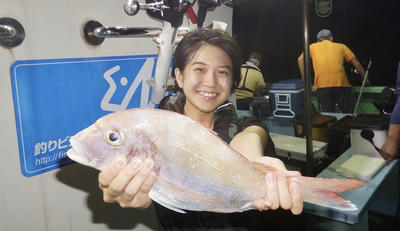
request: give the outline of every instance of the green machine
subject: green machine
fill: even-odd
[[[357,114],[378,114],[380,113],[373,103],[374,99],[379,95],[380,95],[385,87],[386,86],[367,86],[363,88],[363,90],[357,110]],[[315,89],[313,89],[312,99],[312,103],[318,111],[318,106]],[[353,86],[352,89],[353,89],[354,97],[354,101],[356,100],[356,96],[358,96],[360,92],[361,87],[359,86]]]

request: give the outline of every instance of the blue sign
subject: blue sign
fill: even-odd
[[[17,130],[21,170],[24,176],[31,177],[73,163],[65,154],[70,147],[69,137],[92,124],[99,118],[111,112],[137,107],[155,107],[150,102],[151,88],[145,82],[154,76],[157,55],[138,56],[64,59],[48,60],[36,60],[16,61],[10,68],[16,124]]]

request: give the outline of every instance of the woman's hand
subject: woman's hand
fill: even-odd
[[[99,183],[99,187],[103,190],[103,200],[108,203],[117,202],[119,203],[121,207],[142,208],[146,208],[151,204],[151,200],[148,195],[151,188],[156,178],[156,173],[152,171],[154,164],[153,160],[149,158],[143,161],[137,158],[133,158],[128,164],[126,158],[121,156],[116,159],[109,167],[100,172],[98,179]]]
[[[291,177],[301,176],[300,172],[294,171],[287,171],[287,170],[282,161],[276,158],[268,157],[261,157],[255,161],[262,163],[275,167],[278,171],[269,171],[266,175],[266,197],[255,202],[258,209],[262,210],[266,210],[270,209],[274,210],[280,208],[291,211],[295,216],[301,213],[303,209],[303,201],[301,193],[300,185],[298,183],[287,178],[287,176],[293,176]]]

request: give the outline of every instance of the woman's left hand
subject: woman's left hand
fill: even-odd
[[[268,157],[262,157],[258,159],[257,158],[256,162],[263,163],[274,167],[279,171],[269,171],[266,175],[266,196],[262,199],[256,201],[256,207],[261,210],[266,210],[270,209],[274,210],[280,208],[291,211],[295,216],[301,213],[303,209],[303,201],[301,193],[300,185],[296,182],[287,177],[292,177],[301,176],[300,172],[296,171],[288,171],[282,161],[276,158]]]

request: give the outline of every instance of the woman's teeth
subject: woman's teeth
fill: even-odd
[[[198,93],[201,95],[207,97],[212,97],[216,96],[216,93],[201,92]]]

